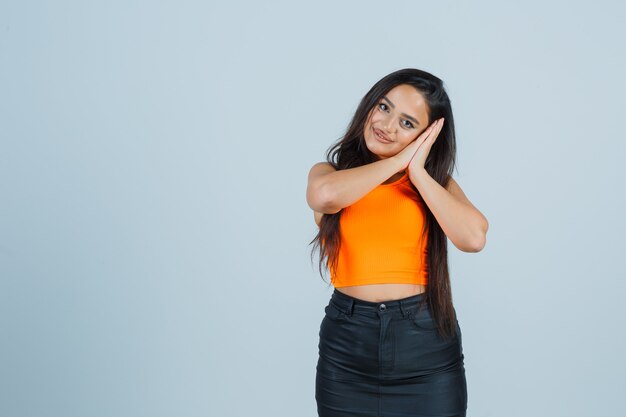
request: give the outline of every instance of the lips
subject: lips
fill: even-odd
[[[376,137],[382,142],[387,143],[391,143],[392,141],[381,131],[375,128],[373,130]]]

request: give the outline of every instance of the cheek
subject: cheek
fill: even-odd
[[[374,110],[369,116],[369,120],[370,124],[375,124],[381,121],[384,117],[381,113],[382,112],[376,111]]]
[[[364,126],[363,130],[363,134],[366,136],[370,135],[370,133],[372,130],[372,124],[369,122],[367,122]]]
[[[418,136],[417,136],[413,134],[405,134],[407,135],[403,135],[401,139],[398,140],[402,143],[403,148],[404,147],[408,145],[415,140]]]

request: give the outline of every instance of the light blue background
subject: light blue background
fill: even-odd
[[[474,254],[461,252],[449,242],[453,296],[463,333],[470,417],[613,416],[626,414],[623,398],[626,369],[624,234],[624,109],[626,62],[623,45],[625,8],[620,2],[527,1],[523,2],[228,2],[66,1],[52,2],[4,1],[0,11],[0,416],[315,416],[314,384],[319,327],[331,289],[321,280],[308,256],[316,228],[305,194],[308,170],[344,131],[361,97],[383,75],[406,66],[421,68],[443,78],[452,100],[459,143],[457,181],[490,222],[485,250]]]

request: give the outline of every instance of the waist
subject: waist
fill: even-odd
[[[383,310],[392,313],[396,311],[401,311],[404,315],[409,311],[414,310],[426,301],[426,293],[421,293],[406,297],[391,300],[371,301],[358,298],[346,294],[335,288],[331,297],[331,301],[335,306],[349,315],[355,313],[368,314],[374,316],[379,311]]]
[[[361,300],[374,303],[389,301],[398,300],[422,294],[427,290],[426,285],[416,284],[393,284],[380,284],[360,285],[339,287],[335,287],[335,291],[350,297]]]

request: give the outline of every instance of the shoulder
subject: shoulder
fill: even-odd
[[[333,165],[328,162],[318,162],[313,165],[309,170],[307,182],[308,182],[307,188],[311,189],[311,188],[315,189],[318,184],[318,180],[323,176],[332,172],[336,171]]]
[[[451,191],[452,188],[454,188],[458,187],[458,184],[452,176],[448,176],[447,182],[445,186],[446,190]]]
[[[467,197],[458,183],[452,176],[449,176],[448,181],[445,188],[448,191],[455,197],[459,200],[463,202],[471,204],[471,203]]]
[[[311,185],[315,183],[316,179],[321,176],[327,174],[336,170],[333,165],[328,162],[319,162],[314,164],[311,168],[309,172],[308,177],[309,188],[311,188]],[[320,226],[322,217],[324,213],[314,210],[314,220],[317,225]]]
[[[312,166],[309,172],[309,180],[316,176],[331,172],[337,170],[330,163],[326,162],[318,162]]]

